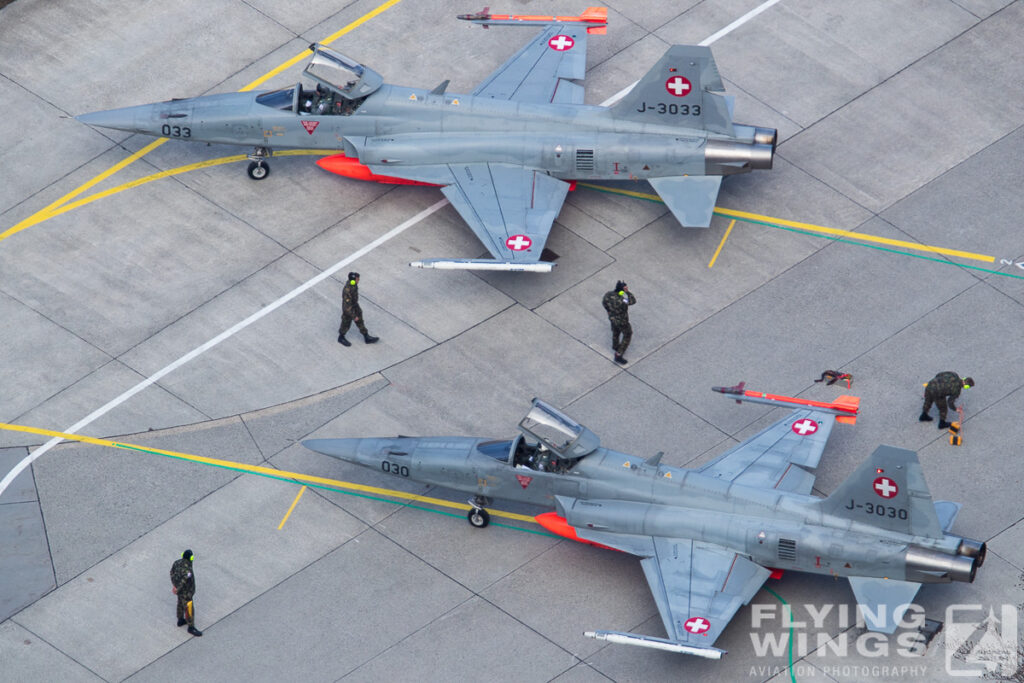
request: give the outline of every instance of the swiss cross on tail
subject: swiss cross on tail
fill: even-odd
[[[732,135],[734,131],[726,98],[721,94],[725,89],[709,47],[686,45],[674,45],[622,100],[610,108],[617,118],[705,130]]]

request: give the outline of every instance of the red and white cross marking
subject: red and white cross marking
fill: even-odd
[[[711,623],[702,617],[692,617],[684,623],[684,628],[689,632],[695,634],[702,634],[709,630]]]
[[[887,499],[896,496],[899,490],[895,482],[888,478],[883,476],[875,479],[873,483],[873,488],[877,495]]]
[[[527,249],[532,245],[532,241],[528,236],[521,234],[517,234],[508,238],[505,243],[510,250],[519,251]]]
[[[562,34],[549,38],[548,44],[550,48],[559,51],[565,51],[571,49],[574,45],[574,40],[569,36]]]
[[[677,75],[671,77],[666,81],[665,86],[666,90],[675,97],[684,97],[690,93],[692,89],[692,84],[688,79],[682,76]]]
[[[818,428],[818,424],[813,420],[806,418],[795,421],[791,427],[792,431],[802,436],[812,434],[816,432]]]

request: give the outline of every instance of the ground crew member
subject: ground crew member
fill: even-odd
[[[195,628],[194,619],[194,609],[192,601],[195,591],[195,579],[193,571],[194,556],[191,549],[186,549],[183,553],[181,558],[176,560],[172,565],[170,572],[170,577],[172,585],[172,592],[177,595],[177,624],[178,628],[188,623],[188,632],[194,636],[203,636],[202,632]]]
[[[602,304],[608,315],[610,321],[612,334],[612,347],[615,354],[614,361],[623,365],[628,362],[623,355],[631,342],[632,330],[629,320],[628,306],[635,305],[636,297],[628,290],[628,286],[622,281],[617,281],[614,290],[606,293],[602,300]]]
[[[370,344],[377,342],[379,338],[369,334],[363,320],[363,314],[358,302],[358,284],[360,277],[359,273],[350,272],[343,290],[342,315],[339,331],[338,342],[347,347],[352,345],[345,337],[353,321],[364,337],[365,343]]]
[[[960,395],[962,388],[969,388],[975,384],[971,376],[961,379],[956,373],[947,371],[938,373],[925,387],[923,409],[918,421],[933,421],[929,413],[933,402],[937,405],[940,419],[938,429],[948,429],[950,424],[947,420],[947,409],[956,411],[955,399]]]

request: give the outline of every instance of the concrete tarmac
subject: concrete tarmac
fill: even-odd
[[[468,92],[528,40],[533,29],[478,28],[454,17],[480,8],[455,2],[349,0],[141,3],[130,0],[16,1],[0,12],[0,414],[0,421],[37,431],[0,430],[0,477],[50,439],[38,430],[64,431],[114,401],[77,433],[142,446],[142,451],[71,442],[47,449],[0,497],[0,681],[198,680],[793,681],[936,681],[984,672],[992,679],[1021,679],[1019,608],[1024,602],[1024,509],[1020,502],[1024,398],[1024,241],[1020,229],[1024,167],[1024,1],[985,0],[834,3],[780,0],[711,45],[740,122],[780,129],[775,169],[726,179],[710,230],[683,230],[661,203],[582,185],[569,196],[546,245],[560,256],[550,275],[411,270],[408,261],[432,257],[480,257],[485,250],[436,189],[360,183],[323,172],[308,155],[274,157],[267,180],[249,181],[243,161],[196,166],[249,150],[170,141],[95,183],[96,178],[154,140],[90,128],[71,118],[84,112],[244,88],[316,42],[349,28],[331,44],[396,83]],[[954,532],[989,542],[990,553],[974,584],[924,586],[916,603],[945,628],[924,648],[908,650],[905,639],[868,635],[854,623],[848,582],[794,572],[768,582],[715,643],[730,652],[719,662],[587,640],[586,629],[665,634],[637,559],[549,536],[530,523],[499,518],[485,531],[470,528],[459,509],[392,496],[323,488],[160,455],[171,451],[462,502],[463,496],[337,462],[301,448],[302,438],[406,434],[511,435],[534,395],[547,399],[593,429],[607,446],[680,466],[704,463],[785,413],[722,399],[708,388],[745,380],[751,388],[830,401],[846,390],[812,382],[828,367],[851,372],[862,407],[857,426],[837,425],[817,473],[815,493],[826,496],[882,442],[918,451],[934,498],[964,503]],[[756,0],[661,2],[610,2],[608,34],[590,38],[585,101],[599,105],[647,72],[671,43],[700,43],[762,4]],[[971,376],[963,446],[949,446],[945,433],[918,421],[922,383],[944,369]],[[622,278],[637,296],[628,366],[613,364],[601,296]],[[196,553],[198,639],[176,627],[167,569],[187,546]],[[343,348],[335,342],[344,274],[358,270],[366,322],[381,343]],[[282,297],[426,209],[429,215],[284,304]],[[493,7],[495,12],[577,14],[583,4],[556,1]],[[998,663],[971,648],[985,636],[989,613],[1000,620],[987,641],[1013,645]],[[260,83],[259,90],[290,86],[300,79],[303,60]],[[199,355],[188,355],[265,307],[273,310]],[[495,508],[530,515],[542,510],[498,503]],[[124,392],[173,367],[131,397]]]

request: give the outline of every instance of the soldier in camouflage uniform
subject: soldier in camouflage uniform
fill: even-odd
[[[370,344],[377,342],[379,338],[369,334],[363,320],[363,314],[358,302],[358,284],[360,277],[359,273],[352,272],[348,273],[348,280],[343,290],[342,316],[339,331],[338,342],[347,347],[352,345],[345,337],[353,321],[364,337],[365,343]]]
[[[948,429],[950,424],[947,420],[947,409],[956,411],[955,399],[960,395],[962,388],[969,388],[975,384],[971,376],[961,379],[956,373],[947,371],[939,373],[926,384],[924,395],[924,405],[918,421],[933,421],[929,413],[933,403],[937,405],[940,419],[938,429]]]
[[[192,550],[188,549],[183,552],[182,557],[173,563],[170,572],[170,577],[172,585],[172,592],[177,595],[177,623],[178,627],[188,624],[188,632],[194,636],[202,636],[202,632],[195,628],[194,621],[194,610],[191,604],[195,591],[195,579],[192,566],[194,558]]]
[[[602,304],[608,315],[610,321],[612,334],[612,347],[615,354],[614,361],[620,364],[626,364],[627,362],[623,355],[631,342],[632,330],[629,320],[628,307],[636,303],[636,298],[628,289],[627,285],[622,281],[618,281],[614,290],[606,293],[602,300]]]

